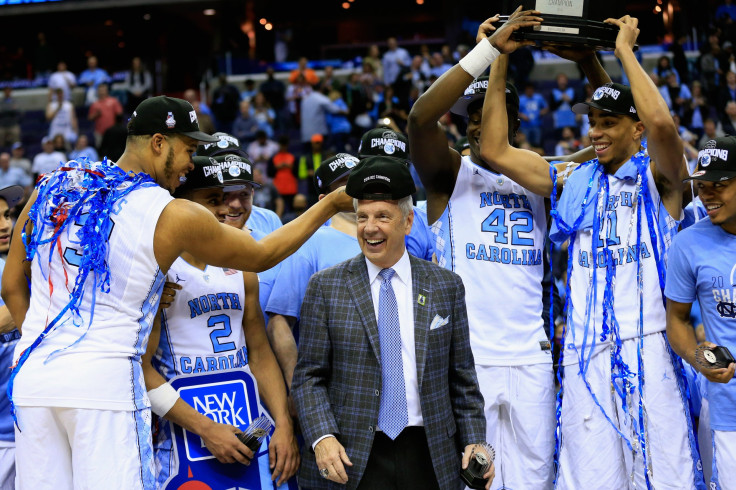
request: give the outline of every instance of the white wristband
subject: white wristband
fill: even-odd
[[[164,384],[154,389],[147,392],[151,405],[151,410],[158,416],[162,417],[169,412],[179,398],[178,392],[168,383],[164,383]]]
[[[459,62],[460,66],[475,79],[483,74],[485,71],[500,54],[500,53],[489,41],[484,39],[480,42],[465,56]]]

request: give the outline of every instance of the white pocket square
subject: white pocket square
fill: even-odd
[[[450,316],[443,318],[436,314],[430,325],[430,330],[434,330],[443,326],[449,323]]]

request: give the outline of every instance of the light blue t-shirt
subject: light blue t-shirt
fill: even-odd
[[[727,347],[732,353],[736,353],[736,307],[734,303],[736,294],[736,235],[730,234],[707,219],[701,221],[682,231],[676,236],[669,251],[667,278],[665,292],[666,298],[683,303],[691,303],[697,298],[699,302],[707,340],[715,344]],[[736,404],[736,381],[732,380],[726,384],[709,382],[707,388],[712,429],[724,431],[736,431],[736,412],[733,408]]]
[[[281,220],[276,213],[270,210],[253,205],[251,213],[245,225],[252,230],[256,230],[261,232],[266,235],[279,228],[282,226]]]
[[[340,263],[353,257],[361,252],[357,238],[330,227],[322,227],[296,252],[284,261],[274,283],[273,290],[266,309],[269,314],[279,314],[299,318],[302,303],[309,280],[314,273]]]
[[[7,387],[9,380],[14,351],[17,343],[20,338],[19,330],[15,329],[8,333],[0,335],[0,441],[6,441],[10,442],[15,441],[13,421],[10,410],[10,404],[7,395]],[[5,260],[0,257],[0,278],[4,270]],[[4,302],[0,297],[0,306],[5,306]]]
[[[264,315],[266,325],[268,322],[268,315],[266,315],[266,309],[274,284],[276,278],[281,268],[282,261],[275,266],[267,270],[258,273],[259,285],[259,302],[262,312]],[[255,240],[260,240],[267,234],[257,230],[251,230],[251,235]]]

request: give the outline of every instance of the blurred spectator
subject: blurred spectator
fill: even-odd
[[[728,71],[725,78],[726,82],[719,92],[717,102],[720,113],[720,116],[725,125],[725,110],[726,106],[729,101],[736,101],[736,73]]]
[[[286,212],[291,209],[291,203],[292,199],[298,190],[298,184],[296,176],[296,158],[289,150],[289,139],[287,135],[283,135],[279,137],[279,151],[270,159],[268,170],[268,176],[272,178],[272,182],[281,196],[284,198]]]
[[[670,73],[674,73],[678,84],[680,83],[680,78],[679,74],[676,69],[672,66],[671,61],[669,57],[665,55],[659,57],[656,65],[654,71],[658,76],[662,80],[666,80]]]
[[[35,181],[39,175],[47,173],[56,169],[60,164],[65,163],[67,159],[65,154],[54,150],[53,140],[47,136],[42,138],[42,152],[38,154],[34,157],[31,170]]]
[[[569,155],[578,151],[583,148],[577,139],[573,127],[567,126],[561,129],[561,140],[556,144],[554,155],[558,156]]]
[[[21,128],[20,124],[21,118],[21,113],[17,106],[16,102],[13,96],[12,89],[9,85],[3,88],[4,97],[0,103],[0,146],[8,146],[21,140]]]
[[[372,68],[372,72],[377,79],[382,80],[383,78],[383,67],[381,59],[380,51],[378,46],[374,44],[374,45],[369,46],[367,54],[363,59],[363,63],[364,67],[367,64]]]
[[[308,59],[305,57],[300,57],[298,61],[298,67],[290,72],[289,78],[289,82],[293,84],[299,79],[300,75],[302,76],[305,82],[311,86],[318,85],[319,79],[315,71],[308,66]]]
[[[724,136],[724,133],[719,124],[716,120],[710,118],[705,120],[703,126],[704,130],[703,134],[697,143],[697,147],[699,150],[704,149],[705,143],[710,140],[719,137]]]
[[[535,61],[533,51],[528,47],[523,47],[516,50],[509,55],[509,78],[513,79],[516,86],[524,86],[529,80],[529,76],[535,65]]]
[[[423,93],[427,86],[428,74],[424,70],[421,56],[417,55],[412,58],[411,63],[407,71],[402,73],[401,78],[411,86],[416,86],[419,90],[419,94]]]
[[[44,32],[38,32],[37,37],[38,43],[35,48],[34,55],[34,70],[37,77],[43,77],[47,76],[51,73],[56,56],[53,46],[49,45]]]
[[[296,194],[291,201],[291,210],[284,213],[282,217],[282,223],[286,224],[292,221],[298,217],[306,211],[307,207],[307,199],[305,195],[301,194]],[[289,203],[288,199],[285,198],[285,201]]]
[[[378,104],[378,114],[379,119],[388,118],[395,123],[401,132],[405,131],[408,115],[406,107],[395,94],[393,86],[386,86],[384,91],[382,100]]]
[[[300,128],[301,123],[301,103],[304,97],[305,97],[312,92],[312,87],[307,83],[303,74],[299,74],[294,82],[290,82],[287,88],[285,96],[288,103],[289,111],[294,127]]]
[[[62,153],[66,154],[70,151],[71,147],[68,141],[65,139],[63,134],[57,133],[52,136],[52,140],[54,145],[54,150]]]
[[[334,74],[334,67],[330,65],[325,66],[323,76],[320,81],[319,84],[320,89],[325,88],[325,87],[329,90],[340,90],[341,86],[340,82],[336,78]]]
[[[151,96],[153,88],[153,83],[151,74],[143,65],[140,57],[134,57],[131,62],[131,69],[126,73],[125,84],[125,88],[127,95],[126,106],[126,110],[130,115],[142,101]]]
[[[702,43],[700,48],[701,54],[698,59],[698,67],[700,72],[704,90],[709,100],[716,100],[717,93],[721,68],[714,50],[718,48],[718,41],[717,36],[710,36],[715,38],[715,46],[713,42],[706,43]],[[719,113],[724,107],[718,107]]]
[[[255,140],[248,145],[246,151],[255,167],[257,167],[261,169],[263,173],[266,173],[270,159],[279,151],[279,145],[268,137],[264,130],[258,130],[255,135]]]
[[[462,137],[458,129],[456,124],[454,122],[449,111],[439,118],[439,123],[445,133],[449,146],[454,146]]]
[[[666,72],[664,85],[660,87],[660,92],[670,110],[682,116],[691,103],[692,95],[687,85],[680,83],[675,70],[673,69]]]
[[[679,35],[676,39],[670,46],[670,50],[673,54],[672,64],[679,75],[681,83],[686,84],[690,82],[690,71],[688,62],[683,45],[687,43],[687,35]]]
[[[196,91],[193,89],[186,89],[183,94],[183,99],[188,101],[193,107],[197,116],[200,128],[204,132],[210,134],[216,132],[212,118],[212,114],[210,109],[204,102],[200,101]]]
[[[336,152],[340,152],[344,151],[350,135],[352,128],[351,124],[348,118],[349,113],[349,109],[340,92],[336,90],[332,90],[328,96],[332,102],[340,111],[326,114],[328,129],[330,137],[330,150]]]
[[[80,86],[86,86],[85,105],[90,105],[96,101],[98,97],[98,85],[109,83],[110,79],[108,72],[98,66],[98,60],[94,55],[87,58],[87,68],[80,75],[77,81]]]
[[[430,74],[434,75],[438,78],[452,67],[452,64],[448,63],[442,55],[442,54],[438,52],[433,52],[431,59],[431,65]]]
[[[89,146],[88,138],[86,134],[80,134],[77,139],[74,149],[69,154],[69,158],[72,160],[77,160],[81,158],[86,158],[90,161],[95,162],[99,161],[98,153],[93,146]]]
[[[310,148],[300,156],[298,166],[297,172],[299,193],[306,195],[310,206],[317,202],[318,198],[318,191],[315,186],[313,180],[315,171],[321,164],[324,159],[323,150],[323,145],[324,139],[322,134],[313,134],[310,139]]]
[[[389,37],[387,40],[387,50],[382,57],[383,75],[383,80],[386,85],[390,85],[394,83],[399,75],[402,66],[409,66],[411,62],[411,58],[409,54],[405,49],[398,46],[397,38],[393,37]]]
[[[731,22],[736,22],[736,5],[733,5],[732,0],[724,0],[722,4],[718,5],[715,11],[715,18],[717,21],[722,20],[725,18],[729,18]]]
[[[364,86],[370,91],[373,86],[382,83],[382,79],[376,75],[372,65],[364,61],[362,65],[362,73],[361,71],[360,79]]]
[[[67,68],[66,62],[62,60],[58,62],[56,71],[51,74],[48,81],[48,85],[49,89],[62,89],[64,100],[71,100],[71,91],[77,84],[76,76]]]
[[[262,208],[274,211],[280,218],[283,214],[284,202],[275,187],[264,179],[264,174],[260,167],[254,167],[253,176],[254,181],[262,187],[255,189],[253,196],[253,205]]]
[[[328,134],[327,119],[326,117],[327,113],[338,113],[342,110],[327,97],[326,92],[330,89],[322,89],[322,91],[314,90],[302,98],[300,112],[300,120],[301,140],[304,146],[308,147],[311,136],[315,134],[319,134],[324,135]]]
[[[239,108],[239,113],[232,126],[232,133],[240,142],[249,142],[254,140],[256,132],[259,130],[259,125],[257,120],[253,115],[251,105],[249,99],[244,99],[240,101]]]
[[[349,120],[354,126],[357,125],[354,129],[357,133],[362,134],[363,130],[373,127],[373,123],[367,113],[372,103],[369,98],[366,90],[357,71],[350,74],[346,83],[343,87],[343,97],[349,109]],[[369,119],[366,122],[365,118]]]
[[[286,86],[279,80],[274,77],[274,68],[268,67],[266,71],[266,80],[259,85],[259,90],[264,96],[271,107],[275,111],[276,115],[274,126],[275,129],[280,131],[285,128],[285,122],[284,115]]]
[[[114,124],[107,129],[102,137],[99,149],[99,155],[105,157],[114,162],[118,160],[123,153],[125,149],[127,137],[127,126],[124,121],[122,113],[115,114]]]
[[[88,115],[88,119],[94,122],[94,128],[95,146],[101,149],[102,138],[106,131],[116,123],[116,117],[123,114],[123,109],[118,99],[109,94],[109,86],[105,83],[100,83],[97,88],[97,100],[90,105]]]
[[[13,144],[11,148],[11,155],[10,166],[19,168],[23,170],[26,174],[31,175],[31,161],[25,157],[25,149],[22,142],[18,141]]]
[[[531,145],[538,147],[542,145],[542,118],[549,110],[547,103],[543,96],[535,91],[535,85],[529,82],[525,85],[524,90],[519,99],[520,104],[519,111],[519,117],[521,121],[520,129],[524,134]]]
[[[228,82],[226,73],[219,73],[218,80],[219,85],[214,90],[212,96],[211,110],[214,117],[215,126],[219,132],[231,133],[233,123],[238,114],[240,94],[237,88]]]
[[[736,135],[736,101],[728,101],[725,107],[725,118],[721,121],[723,130],[726,134],[731,135]]]
[[[2,152],[0,155],[0,188],[4,188],[13,185],[19,185],[23,187],[29,187],[32,183],[31,177],[18,167],[12,167],[10,164],[10,154],[6,152]]]
[[[69,100],[64,99],[62,88],[56,88],[49,91],[45,114],[46,121],[49,122],[49,127],[48,136],[53,138],[55,135],[60,134],[71,143],[75,142],[77,138],[78,128],[78,123],[74,106]]]
[[[251,112],[258,124],[258,129],[262,130],[266,133],[268,138],[272,139],[274,135],[274,130],[273,123],[274,125],[276,115],[274,110],[270,106],[262,93],[256,93],[251,102]]]
[[[693,132],[689,131],[686,127],[682,125],[681,119],[677,113],[672,113],[673,121],[683,142],[689,145],[697,145],[697,136]],[[693,156],[688,156],[689,161]]]
[[[692,96],[688,107],[686,107],[685,114],[683,118],[689,128],[699,136],[703,134],[704,121],[712,115],[708,101],[703,91],[702,85],[699,81],[695,80],[692,84],[691,92]]]
[[[254,80],[250,79],[246,79],[244,82],[244,90],[240,94],[241,100],[251,100],[255,95],[258,91],[256,89]]]
[[[551,100],[549,104],[550,108],[553,112],[554,118],[554,127],[561,136],[563,128],[576,126],[575,115],[571,109],[571,105],[575,99],[575,93],[572,87],[570,87],[568,77],[563,73],[559,73],[556,78],[556,86],[551,93]]]

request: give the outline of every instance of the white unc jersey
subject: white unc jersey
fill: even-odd
[[[482,365],[522,365],[552,362],[549,343],[542,318],[542,290],[544,241],[547,223],[544,198],[529,191],[505,176],[476,165],[466,156],[462,160],[454,190],[443,214],[431,227],[436,237],[435,251],[439,265],[452,270],[462,277],[465,287],[471,345],[476,363]]]
[[[243,272],[208,265],[203,271],[178,258],[167,273],[167,280],[182,285],[171,305],[162,312],[161,333],[159,344],[153,360],[154,367],[168,380],[177,375],[196,374],[226,369],[243,368],[247,365],[247,352],[243,327],[244,283]]]
[[[110,275],[110,291],[106,293],[94,289],[92,273],[87,279],[86,288],[80,307],[80,318],[76,319],[67,311],[56,327],[30,355],[16,375],[13,393],[14,402],[19,406],[49,406],[109,410],[139,410],[149,406],[140,360],[145,350],[164,281],[153,251],[154,232],[162,211],[172,199],[169,192],[157,186],[137,188],[115,204],[111,216],[114,224],[109,237],[108,260]],[[22,329],[23,334],[15,349],[15,361],[69,302],[69,294],[76,280],[80,255],[72,242],[79,227],[73,222],[60,237],[60,247],[50,250],[51,244],[40,245],[32,263],[31,301]],[[90,312],[94,298],[94,316],[90,325]]]

